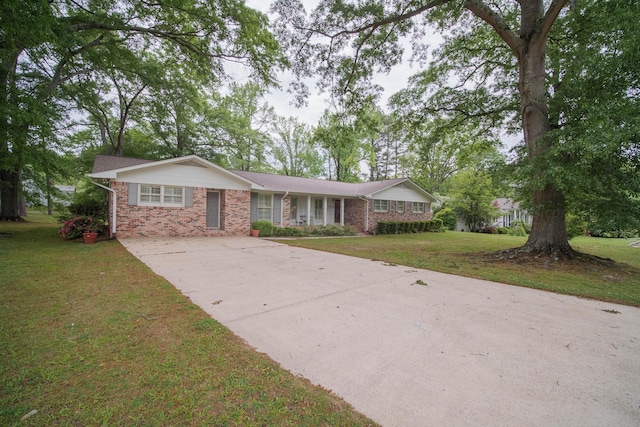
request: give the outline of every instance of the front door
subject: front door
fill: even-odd
[[[220,228],[220,192],[209,191],[207,192],[206,213],[206,228]]]
[[[337,224],[341,224],[340,211],[341,213],[341,207],[340,203],[341,203],[340,199],[335,199],[334,202],[334,223]]]

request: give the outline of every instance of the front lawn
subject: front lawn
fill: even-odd
[[[224,426],[260,426],[289,425],[357,426],[374,424],[331,393],[285,371],[265,355],[255,352],[225,327],[214,320],[166,281],[153,273],[115,241],[104,241],[91,245],[61,240],[56,232],[57,224],[51,218],[31,213],[26,223],[0,223],[0,413],[0,426],[28,425],[49,426],[55,425]]]
[[[585,264],[580,262],[537,262],[514,260],[498,260],[489,253],[523,245],[526,241],[525,237],[456,232],[374,236],[362,238],[323,239],[286,241],[287,244],[383,261],[403,265],[494,281],[635,306],[640,306],[640,249],[628,245],[635,240],[579,237],[569,241],[573,248],[577,251],[617,261],[613,266],[602,263]]]

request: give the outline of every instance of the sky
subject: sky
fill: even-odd
[[[328,95],[319,93],[317,88],[310,85],[310,95],[307,101],[309,106],[302,108],[297,108],[290,104],[294,97],[286,91],[291,76],[282,73],[279,77],[282,90],[274,90],[265,96],[264,100],[275,109],[276,113],[281,116],[292,116],[307,124],[315,126],[328,106]],[[388,111],[387,102],[390,96],[407,87],[409,77],[423,70],[417,65],[411,66],[409,60],[411,56],[411,45],[408,38],[404,41],[405,49],[402,64],[397,65],[387,74],[378,74],[373,81],[385,89],[378,104],[384,111]],[[268,11],[272,2],[271,0],[245,0],[245,5],[269,15]],[[501,140],[505,144],[503,149],[507,151],[522,139],[521,135],[511,135],[503,134]],[[442,39],[438,34],[431,33],[428,42],[430,52],[441,43]],[[320,0],[302,0],[307,12],[312,11]],[[248,73],[240,71],[232,75],[242,83],[249,81]],[[275,18],[270,15],[270,19]]]
[[[280,78],[281,90],[274,90],[265,97],[265,101],[275,109],[277,114],[284,116],[293,116],[310,125],[316,125],[325,110],[328,106],[327,102],[328,98],[327,94],[320,94],[315,86],[310,86],[310,95],[308,99],[308,107],[298,109],[290,104],[294,97],[285,90],[291,77],[281,73]],[[407,39],[403,63],[394,67],[390,73],[377,75],[374,79],[375,83],[383,87],[384,91],[379,106],[386,110],[388,98],[395,93],[407,86],[408,78],[421,70],[416,67],[410,67],[408,59],[411,54],[411,46]],[[268,15],[268,11],[271,4],[271,0],[245,0],[245,4]],[[250,80],[246,72],[239,70],[232,73],[232,76],[242,83]],[[303,0],[306,10],[310,11],[318,4],[318,0]],[[437,43],[438,37],[430,41],[432,47]]]

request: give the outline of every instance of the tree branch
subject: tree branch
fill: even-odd
[[[545,14],[543,18],[539,33],[542,40],[544,40],[547,36],[551,28],[557,17],[561,11],[568,2],[568,0],[553,0]]]
[[[521,45],[521,41],[502,18],[500,15],[495,12],[482,0],[467,0],[464,4],[465,8],[494,28],[494,29],[501,39],[505,41],[507,45],[511,48],[512,51],[518,58]]]
[[[334,34],[330,37],[334,38],[343,35],[353,35],[370,29],[374,30],[382,26],[407,20],[424,12],[443,4],[449,3],[451,0],[435,0],[415,10],[402,14],[388,17],[379,21],[375,21],[361,27],[349,30],[344,30]]]

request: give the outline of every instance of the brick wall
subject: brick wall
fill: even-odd
[[[251,226],[250,219],[250,192],[242,190],[221,190],[221,227],[227,234],[236,235],[249,235]]]
[[[208,236],[237,235],[248,235],[250,227],[249,214],[250,192],[241,190],[220,190],[220,228],[206,228],[206,207],[207,189],[200,187],[193,188],[193,203],[191,207],[177,208],[170,208],[128,205],[128,183],[112,182],[110,187],[117,191],[117,218],[116,222],[118,238],[139,237],[154,237],[158,236],[167,237]]]
[[[344,199],[344,221],[345,225],[349,225],[354,226],[360,233],[365,232],[366,209],[366,205],[364,200],[360,199]]]
[[[425,213],[412,213],[412,202],[405,202],[405,211],[402,213],[398,213],[397,210],[396,201],[389,201],[389,212],[373,212],[373,201],[369,201],[369,231],[373,232],[376,230],[378,221],[406,221],[410,222],[421,221],[426,221],[431,219],[431,207],[430,203],[425,203]]]
[[[356,227],[359,232],[374,232],[377,226],[378,221],[425,221],[430,219],[430,204],[426,203],[426,212],[420,214],[412,212],[412,207],[411,202],[405,202],[405,213],[400,213],[396,212],[396,201],[389,201],[390,208],[388,212],[373,212],[373,200],[366,201],[359,199],[345,199],[344,220],[345,223]],[[365,229],[365,223],[367,220],[366,208],[368,204],[368,229]]]

